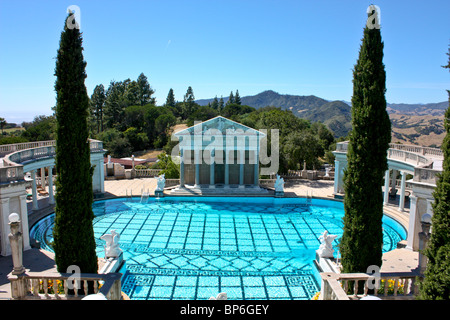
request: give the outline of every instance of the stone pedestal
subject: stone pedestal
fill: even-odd
[[[158,197],[163,197],[164,195],[163,191],[161,190],[155,190],[155,196]]]
[[[284,191],[275,191],[275,197],[280,198],[280,197],[284,197]]]

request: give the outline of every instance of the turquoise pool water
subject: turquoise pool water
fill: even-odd
[[[124,252],[125,263],[121,271],[124,275],[122,279],[122,290],[134,299],[207,299],[225,291],[230,299],[310,299],[321,287],[313,262],[320,243],[319,238],[325,230],[338,236],[337,241],[342,234],[342,219],[344,212],[342,203],[329,200],[313,199],[309,205],[304,198],[273,198],[167,197],[162,199],[150,198],[147,203],[141,203],[139,198],[96,201],[92,206],[95,215],[94,226],[98,257],[104,257],[104,242],[99,237],[115,229],[120,235],[120,246]],[[396,221],[385,216],[383,220],[384,243],[383,251],[389,251],[395,248],[398,241],[406,238],[406,232]],[[50,215],[33,226],[30,235],[41,243],[43,249],[51,250],[54,215]]]

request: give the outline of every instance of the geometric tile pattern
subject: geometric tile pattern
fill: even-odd
[[[101,236],[114,230],[120,234],[120,244],[124,253],[125,265],[123,269],[122,290],[133,299],[206,299],[225,291],[230,299],[309,299],[320,289],[312,262],[320,242],[319,238],[325,230],[338,236],[335,245],[342,234],[343,209],[323,206],[281,205],[239,202],[233,199],[228,202],[175,201],[167,199],[141,204],[139,200],[116,199],[94,202],[94,229],[98,256],[104,256],[104,241],[100,240]],[[32,228],[31,236],[40,241],[42,247],[51,250],[53,215],[42,220]],[[388,225],[384,225],[384,251],[392,250],[401,239],[399,234]]]

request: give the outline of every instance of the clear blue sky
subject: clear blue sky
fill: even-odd
[[[237,88],[241,96],[252,95],[270,89],[283,94],[314,95],[331,100],[350,100],[352,93],[352,68],[356,62],[366,19],[366,8],[373,3],[380,7],[387,80],[387,100],[391,103],[425,103],[446,101],[448,97],[445,90],[450,88],[449,71],[440,67],[447,64],[450,39],[450,0],[394,0],[367,1],[363,0],[239,0],[129,1],[82,1],[48,0],[42,1],[0,0],[0,117],[4,117],[10,122],[20,122],[41,114],[50,115],[55,102],[54,81],[55,57],[68,6],[74,4],[81,8],[81,29],[83,33],[84,57],[87,63],[86,87],[90,96],[96,84],[102,84],[107,88],[111,80],[136,79],[141,72],[145,74],[154,90],[158,105],[163,104],[170,88],[174,89],[176,100],[182,100],[188,86],[192,86],[196,99],[226,96]]]

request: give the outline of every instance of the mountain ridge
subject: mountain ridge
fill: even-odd
[[[241,97],[241,104],[250,106],[257,109],[269,106],[279,107],[284,110],[290,110],[298,117],[307,119],[313,122],[319,121],[325,124],[334,133],[335,137],[347,136],[351,128],[351,102],[340,100],[329,100],[312,95],[299,95],[281,94],[271,90],[267,90],[252,96],[247,96]],[[448,101],[444,101],[437,103],[419,103],[415,104],[397,103],[387,103],[387,110],[391,119],[393,135],[393,142],[397,141],[404,143],[416,143],[425,142],[429,145],[440,145],[442,137],[439,127],[443,122],[443,116],[448,106]],[[195,100],[200,105],[207,105],[215,98]],[[228,97],[224,97],[224,103],[228,102]],[[406,132],[406,127],[411,130]],[[431,124],[431,130],[428,128]]]

